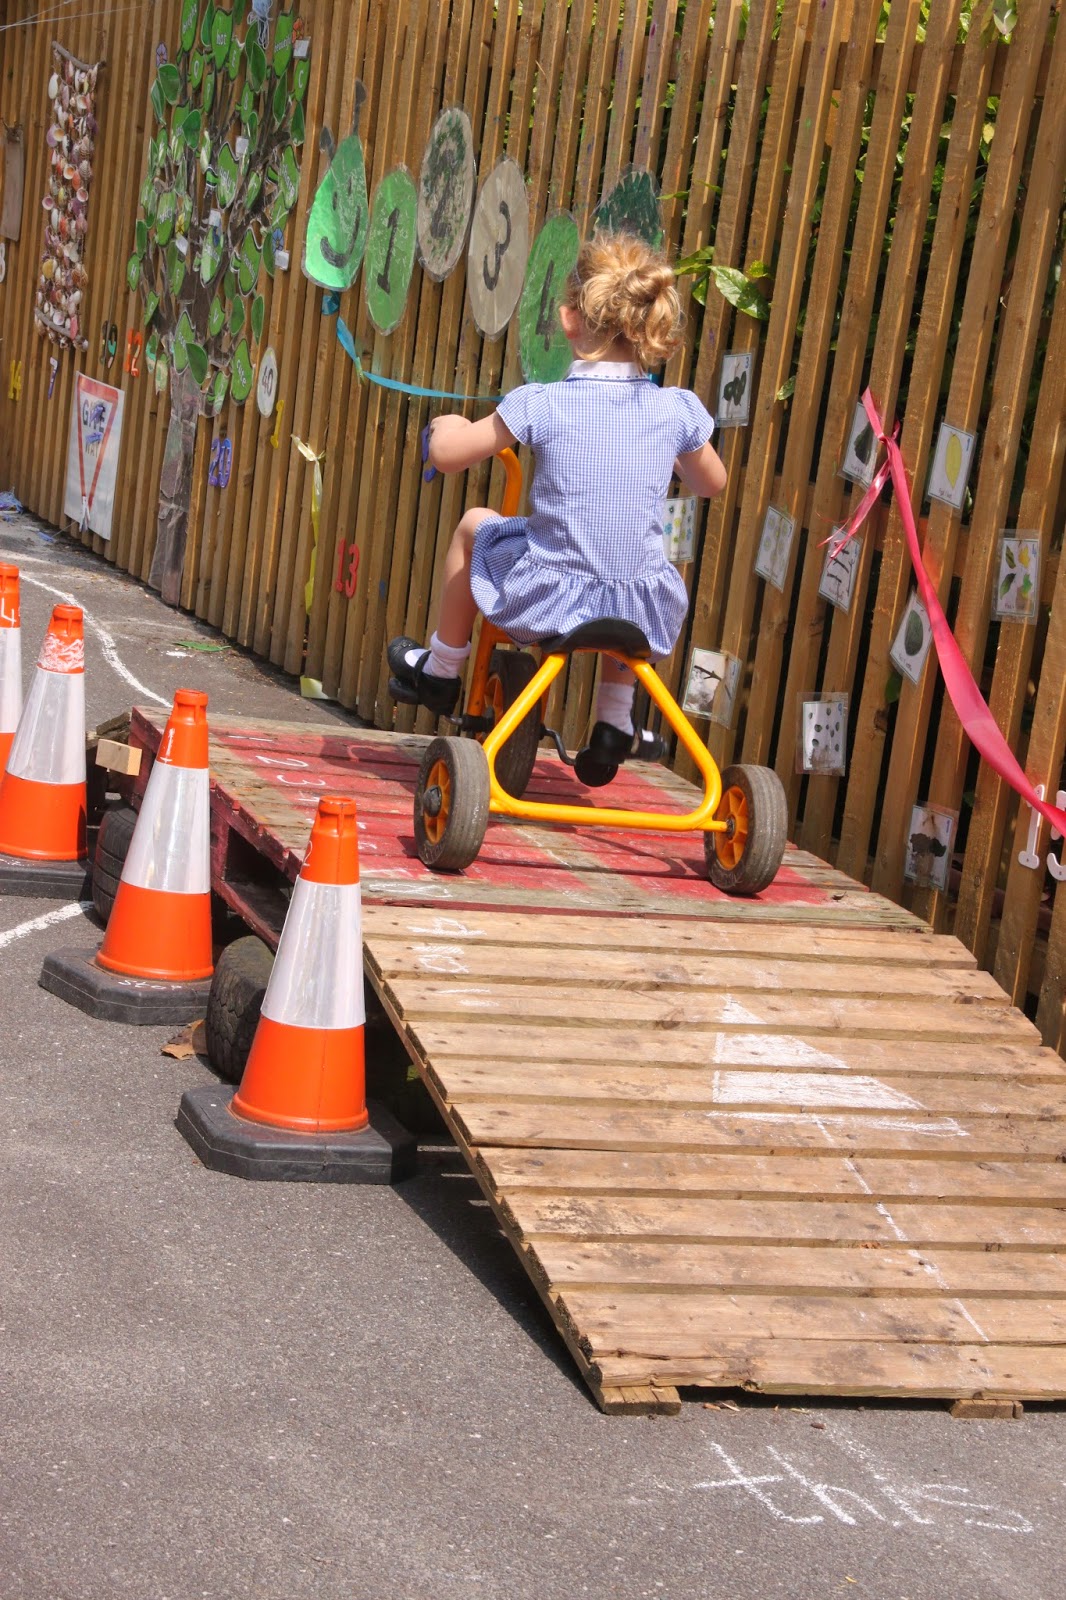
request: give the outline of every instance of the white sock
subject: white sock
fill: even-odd
[[[454,647],[443,643],[435,632],[431,637],[429,646],[430,654],[425,664],[425,672],[429,675],[445,679],[459,676],[463,664],[469,655],[471,647],[469,642],[463,647]],[[407,652],[408,665],[415,666],[424,653],[423,649],[419,648]]]
[[[632,736],[634,731],[632,712],[635,690],[635,684],[601,681],[598,691],[596,703],[595,720],[606,722],[623,732]]]

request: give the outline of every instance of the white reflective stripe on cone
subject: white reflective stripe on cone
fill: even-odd
[[[158,761],[153,764],[120,880],[141,888],[184,894],[202,894],[210,892],[210,794],[208,770],[179,767]]]
[[[38,668],[18,724],[8,760],[8,772],[29,781],[58,784],[84,783],[86,775],[84,673],[60,674]]]
[[[262,1006],[262,1014],[275,1022],[307,1028],[340,1029],[360,1026],[365,1022],[360,885],[329,885],[297,879]]]
[[[17,726],[22,704],[20,628],[0,628],[0,733],[13,732]]]

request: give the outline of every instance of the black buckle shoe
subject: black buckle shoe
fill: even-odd
[[[588,787],[601,787],[611,782],[617,774],[619,766],[627,760],[659,761],[666,755],[666,745],[661,736],[644,729],[630,735],[604,721],[598,721],[593,727],[588,746],[575,757],[575,772],[580,781]]]
[[[441,678],[427,673],[425,667],[431,652],[422,646],[420,655],[413,666],[407,659],[408,652],[421,649],[417,641],[404,635],[389,642],[387,649],[387,659],[392,675],[389,681],[389,692],[399,703],[420,705],[437,716],[451,716],[457,704],[461,689],[460,677]]]

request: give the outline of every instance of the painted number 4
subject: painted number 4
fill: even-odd
[[[1036,871],[1042,865],[1037,849],[1040,825],[1043,818],[1030,806],[1030,817],[1029,830],[1026,848],[1018,854],[1019,865]],[[1047,867],[1055,881],[1066,881],[1066,865],[1062,863],[1061,854],[1058,858],[1049,850],[1047,858]],[[1066,807],[1066,790],[1059,790],[1056,796],[1055,805],[1060,808]],[[1037,785],[1035,791],[1042,801],[1045,797],[1045,784]],[[1062,837],[1057,830],[1052,829],[1051,836],[1052,842]]]

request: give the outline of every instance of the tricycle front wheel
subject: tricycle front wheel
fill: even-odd
[[[771,884],[780,867],[787,841],[788,808],[784,789],[777,774],[768,767],[737,764],[722,772],[722,798],[715,817],[730,824],[725,832],[705,832],[704,843],[708,875],[714,886],[731,895],[753,895]]]
[[[414,827],[417,852],[423,864],[440,871],[458,871],[470,865],[479,852],[488,825],[490,794],[488,763],[480,744],[470,740],[437,737],[426,748],[419,774],[414,803]]]

